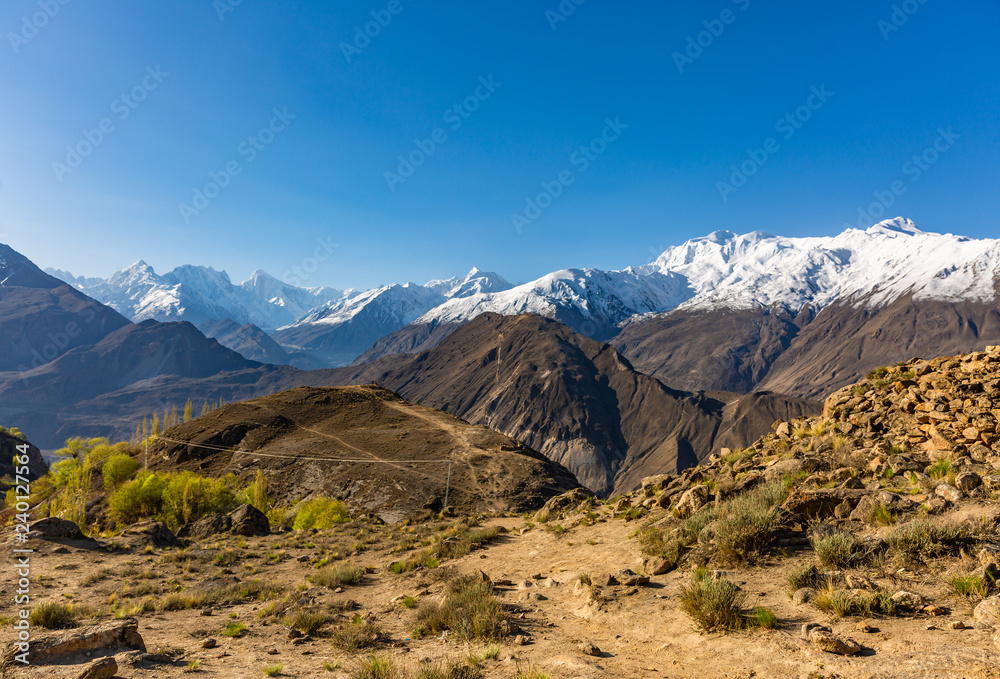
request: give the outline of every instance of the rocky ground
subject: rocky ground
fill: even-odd
[[[60,521],[41,525],[31,544],[33,608],[56,603],[40,621],[79,625],[66,633],[33,627],[39,665],[25,669],[6,662],[8,677],[182,676],[403,677],[499,678],[698,677],[907,678],[911,677],[1000,678],[1000,598],[995,581],[1000,572],[1000,434],[1000,348],[976,354],[903,364],[873,372],[867,380],[827,398],[823,416],[775,424],[774,431],[747,450],[720,450],[707,466],[644,480],[642,490],[604,502],[578,489],[553,499],[530,515],[428,516],[423,520],[389,525],[361,517],[328,530],[265,532],[249,511],[216,525],[228,531],[212,535],[209,521],[184,542],[150,521],[113,538],[85,540]],[[1,642],[15,640],[12,574],[3,587]],[[496,618],[473,615],[468,591],[498,604]],[[444,609],[456,613],[445,629],[430,622]],[[728,620],[720,603],[708,594],[732,593]],[[384,663],[378,672],[369,659],[373,653]],[[6,549],[15,547],[8,527]]]

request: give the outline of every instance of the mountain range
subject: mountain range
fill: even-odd
[[[899,218],[825,238],[784,238],[761,233],[718,232],[668,249],[650,264],[621,271],[571,268],[518,286],[478,269],[452,279],[389,285],[366,291],[292,287],[259,271],[239,285],[211,268],[184,266],[160,276],[142,261],[102,282],[56,270],[51,277],[8,246],[0,246],[0,425],[18,426],[45,450],[74,435],[129,436],[143,417],[183,404],[251,399],[291,388],[379,383],[410,400],[494,429],[562,463],[590,488],[606,494],[634,486],[644,474],[688,467],[720,447],[743,446],[765,432],[773,421],[814,413],[818,399],[877,367],[920,355],[956,354],[1000,342],[997,282],[1000,278],[1000,242],[925,232]]]
[[[852,335],[880,334],[875,317],[901,317],[913,330],[894,340],[894,348],[921,351],[936,348],[939,341],[955,341],[940,351],[966,350],[966,340],[994,322],[992,310],[1000,268],[1000,241],[924,232],[911,221],[896,217],[863,230],[850,228],[833,237],[787,238],[756,232],[740,235],[724,230],[669,248],[648,265],[616,271],[568,268],[515,287],[496,274],[474,269],[464,276],[418,284],[391,284],[365,291],[294,287],[258,270],[244,283],[233,284],[225,273],[206,267],[182,266],[160,277],[141,261],[103,281],[54,270],[48,272],[133,320],[187,320],[206,330],[218,322],[258,328],[286,351],[260,350],[261,332],[246,327],[240,336],[257,335],[253,347],[213,329],[220,341],[250,358],[307,368],[339,366],[395,353],[412,353],[430,349],[454,329],[486,312],[510,315],[530,313],[552,318],[593,339],[611,342],[641,369],[689,389],[776,389],[815,396],[858,378],[856,366],[840,363],[806,379],[780,360],[800,336],[812,339],[827,326],[850,325]],[[683,338],[693,332],[719,337],[711,356],[694,361],[684,358]],[[729,365],[727,378],[714,376]]]

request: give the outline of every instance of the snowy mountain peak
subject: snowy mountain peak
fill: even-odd
[[[483,272],[478,267],[474,267],[464,276],[442,280],[433,280],[428,282],[425,287],[441,294],[450,299],[464,297],[480,293],[499,292],[509,289],[513,286],[498,274],[491,272]]]
[[[885,220],[868,228],[866,232],[870,234],[891,234],[895,233],[907,235],[911,235],[924,234],[925,232],[919,229],[913,221],[902,217],[898,217],[889,220]]]

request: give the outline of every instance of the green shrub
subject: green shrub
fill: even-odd
[[[791,572],[788,577],[789,587],[789,591],[792,593],[802,588],[809,587],[818,589],[824,585],[827,581],[826,577],[821,574],[815,566],[811,565],[802,565]]]
[[[224,635],[231,638],[239,638],[245,635],[248,628],[243,622],[230,622],[223,632]]]
[[[458,637],[465,640],[497,640],[505,634],[506,626],[506,618],[501,602],[492,594],[492,586],[488,583],[469,577],[461,577],[450,581],[448,592],[443,602],[439,605],[424,605],[419,608],[416,623],[413,632],[416,637],[439,633],[448,630]]]
[[[896,522],[896,516],[891,510],[882,503],[877,503],[872,509],[869,519],[871,523],[884,526],[894,525]]]
[[[915,520],[899,526],[891,531],[886,539],[891,548],[902,553],[908,559],[919,562],[952,551],[961,543],[967,541],[974,541],[974,537],[970,535],[965,535],[962,530],[955,526],[948,526],[933,524],[925,520]]]
[[[813,538],[812,542],[817,559],[824,566],[837,569],[848,568],[860,562],[863,557],[863,547],[853,534],[841,531],[831,533]]]
[[[189,470],[169,476],[163,492],[162,515],[165,523],[173,530],[178,526],[195,521],[205,516],[218,513],[226,513],[236,508],[239,503],[233,491],[234,477],[218,479],[202,477]]]
[[[946,458],[942,458],[928,467],[927,473],[932,479],[939,480],[946,478],[948,476],[952,469],[951,461]]]
[[[686,519],[681,524],[680,529],[681,535],[686,545],[692,544],[699,540],[702,532],[709,524],[716,520],[718,516],[718,510],[714,507],[704,507]]]
[[[372,622],[362,620],[358,618],[353,622],[342,626],[334,631],[331,635],[331,640],[335,648],[348,652],[354,652],[358,650],[375,646],[380,640],[382,636],[381,628]]]
[[[78,627],[77,615],[72,606],[54,602],[47,602],[38,605],[30,612],[29,621],[31,625],[48,629],[61,629]]]
[[[140,471],[137,476],[114,491],[109,500],[110,516],[120,525],[127,525],[146,518],[154,517],[164,522],[173,530],[181,525],[195,521],[210,514],[229,512],[239,504],[233,489],[237,481],[235,476],[229,475],[220,479],[202,477],[189,471],[172,474],[163,474],[147,471]]]
[[[343,585],[355,585],[361,583],[366,573],[365,569],[359,566],[350,564],[341,564],[337,565],[322,567],[309,579],[315,584],[319,586],[334,589]]]
[[[359,668],[349,676],[353,679],[405,679],[405,674],[399,669],[391,658],[372,655],[361,661]]]
[[[715,538],[718,556],[724,561],[732,563],[752,562],[757,558],[771,540],[774,532],[778,526],[778,505],[784,496],[784,489],[780,484],[775,483],[761,486],[728,501],[719,509],[719,517],[710,528]]]
[[[681,609],[689,615],[702,630],[706,631],[742,629],[746,625],[743,613],[746,596],[734,584],[723,578],[715,579],[708,578],[704,569],[698,569],[689,584],[682,585],[680,593]]]
[[[129,455],[125,453],[114,454],[105,461],[102,469],[102,473],[105,489],[110,490],[119,486],[123,483],[132,479],[138,471],[139,467],[138,463]]]
[[[329,498],[319,497],[303,501],[297,508],[292,526],[296,530],[313,529],[326,529],[338,524],[345,523],[350,519],[342,502]]]
[[[749,621],[753,626],[768,629],[776,629],[779,623],[777,616],[771,609],[760,607],[754,608],[749,617]]]
[[[828,586],[825,590],[821,591],[815,601],[816,606],[826,612],[835,614],[839,617],[852,616],[870,617],[876,614],[894,615],[898,611],[899,605],[891,599],[893,593],[882,589],[872,592],[853,590],[849,591],[841,590]]]
[[[283,668],[283,664],[276,664],[278,665],[269,666],[264,669],[264,673],[269,677],[275,677],[281,675]]]
[[[307,635],[313,635],[330,622],[330,617],[322,612],[299,611],[285,622],[290,627],[296,629]]]
[[[948,581],[948,584],[958,595],[971,598],[984,598],[989,595],[992,583],[986,581],[978,576],[970,574],[951,577]]]
[[[163,492],[166,486],[166,481],[163,477],[152,472],[145,471],[139,473],[137,477],[131,481],[126,483],[114,492],[109,499],[110,517],[121,525],[129,525],[145,518],[157,515],[161,510],[163,503]]]

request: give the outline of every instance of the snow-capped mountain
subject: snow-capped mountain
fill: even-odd
[[[103,279],[95,277],[90,278],[82,276],[77,277],[70,272],[62,270],[50,268],[45,268],[44,272],[54,277],[75,287],[80,288],[95,286],[103,282]]]
[[[869,306],[880,306],[912,293],[915,300],[957,301],[962,300],[988,301],[996,298],[996,275],[1000,268],[1000,241],[923,232],[910,220],[899,218],[878,223],[866,230],[849,229],[834,237],[783,238],[756,231],[742,236],[722,230],[666,250],[655,262],[638,270],[643,273],[670,273],[682,276],[692,295],[677,307],[684,309],[746,309],[779,305],[794,312],[808,304],[818,310],[835,301],[851,301]]]
[[[240,324],[252,324],[269,331],[291,323],[316,307],[352,294],[325,287],[306,289],[285,284],[258,270],[246,281],[238,285],[233,284],[226,273],[207,267],[185,265],[159,276],[151,266],[141,260],[103,281],[74,276],[66,271],[53,271],[52,274],[137,322],[150,319],[165,321],[185,320],[198,324],[214,320],[230,319]]]
[[[422,314],[444,302],[446,298],[428,287],[409,283],[388,285],[331,302],[309,313],[296,322],[277,331],[274,336],[277,341],[287,348],[311,354],[331,365],[347,364],[382,336],[400,329],[411,323]]]
[[[614,325],[634,315],[655,312],[671,308],[688,299],[689,295],[683,279],[670,271],[641,273],[631,269],[620,271],[604,271],[592,269],[556,271],[529,283],[498,292],[483,292],[449,300],[422,315],[415,323],[464,323],[483,313],[493,312],[505,315],[532,313],[556,319],[589,336],[599,337],[614,334]]]
[[[426,283],[425,287],[437,292],[450,299],[470,296],[476,294],[494,293],[509,290],[513,286],[498,274],[490,272],[483,272],[476,268],[472,268],[465,276],[452,278],[445,280],[433,280]]]
[[[617,271],[575,269],[558,271],[514,287],[499,275],[474,269],[463,276],[417,284],[387,285],[364,292],[290,286],[258,270],[246,281],[234,286],[227,274],[207,267],[183,266],[161,276],[141,261],[99,283],[57,271],[61,278],[134,320],[190,320],[197,324],[225,319],[257,326],[272,334],[286,349],[310,355],[327,364],[350,362],[382,337],[386,340],[368,358],[397,351],[409,351],[445,336],[444,327],[456,327],[488,311],[506,315],[533,313],[558,320],[595,339],[611,339],[625,326],[681,311],[776,309],[793,314],[808,306],[813,314],[836,302],[874,309],[906,296],[918,301],[984,301],[996,298],[996,281],[1000,279],[1000,241],[924,232],[909,220],[896,217],[863,230],[850,229],[831,237],[789,238],[756,232],[740,235],[723,230],[667,249],[653,263]]]
[[[809,305],[816,311],[839,299],[877,307],[911,292],[916,300],[992,300],[996,295],[995,281],[1000,277],[1000,241],[923,232],[911,221],[896,217],[864,230],[850,229],[834,237],[788,238],[757,232],[741,235],[722,230],[668,249],[650,265],[618,271],[580,270],[559,271],[500,293],[485,292],[449,301],[421,316],[416,323],[463,323],[488,310],[502,314],[534,313],[561,320],[586,334],[602,334],[600,330],[638,315],[661,314],[675,310],[742,309],[780,306],[793,312]]]

